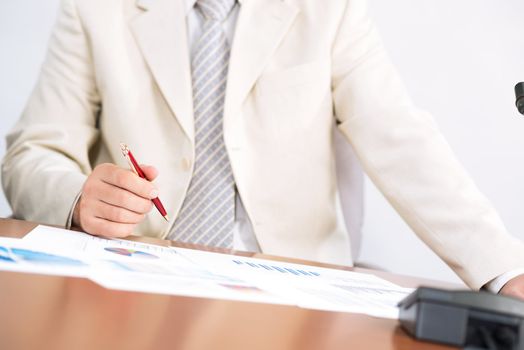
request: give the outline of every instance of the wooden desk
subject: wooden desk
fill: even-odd
[[[53,350],[184,349],[268,349],[272,350],[289,349],[305,350],[312,349],[452,349],[446,347],[414,341],[399,328],[396,321],[355,314],[307,310],[296,307],[171,296],[108,290],[86,279],[0,272],[0,349],[10,350],[29,349]],[[0,236],[23,237],[36,224],[0,218]],[[428,281],[379,272],[380,276],[399,284],[413,287],[420,284],[439,285]],[[173,243],[157,240],[165,246]],[[253,254],[236,252],[237,254],[253,256]],[[353,270],[368,272],[372,270],[358,269]],[[256,257],[269,257],[258,253]]]

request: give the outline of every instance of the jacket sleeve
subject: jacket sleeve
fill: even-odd
[[[49,44],[47,56],[44,63],[36,86],[21,117],[7,136],[7,151],[2,163],[2,181],[4,190],[15,217],[38,222],[65,226],[75,199],[80,192],[87,175],[91,170],[88,151],[99,136],[96,121],[100,108],[100,99],[97,92],[89,44],[75,7],[74,0],[63,0],[56,24]]]
[[[508,271],[524,266],[524,244],[508,234],[496,211],[480,192],[455,157],[430,115],[414,107],[398,75],[387,56],[376,29],[368,17],[365,0],[348,0],[332,49],[332,73],[334,108],[339,128],[352,144],[366,172],[396,210],[419,237],[443,259],[471,288],[478,289],[494,278]]]

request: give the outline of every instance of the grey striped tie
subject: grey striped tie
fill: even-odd
[[[193,96],[195,123],[195,146],[196,156],[193,176],[183,205],[170,234],[170,238],[178,241],[202,244],[210,246],[231,248],[233,241],[234,207],[235,201],[235,184],[223,137],[223,113],[230,49],[221,24],[233,7],[235,0],[198,0],[197,7],[207,19],[204,24],[203,33],[198,42],[192,58]]]

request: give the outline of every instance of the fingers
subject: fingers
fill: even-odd
[[[74,210],[73,221],[74,225],[91,234],[112,237],[124,237],[131,234],[137,225],[144,220],[146,214],[151,211],[153,206],[151,199],[158,197],[158,191],[153,184],[146,180],[141,178],[129,170],[120,168],[112,164],[103,164],[96,167],[89,176],[84,184],[80,198]],[[155,167],[143,166],[147,178],[154,179],[159,174]]]
[[[141,168],[145,175],[147,179],[147,180],[152,181],[158,176],[158,171],[155,167],[147,165],[140,165]]]
[[[87,188],[84,190],[89,193],[92,189],[97,192],[92,194],[101,201],[110,205],[126,209],[139,214],[145,214],[151,211],[153,205],[150,199],[147,199],[137,195],[129,191],[102,181],[95,189]],[[112,221],[118,221],[117,219]]]
[[[83,193],[77,205],[79,212],[79,218],[77,226],[86,232],[95,235],[103,235],[109,237],[124,237],[132,234],[135,227],[143,218],[143,214],[139,214],[128,210],[105,203],[89,194]]]
[[[138,213],[122,207],[116,206],[100,201],[93,206],[93,216],[102,219],[117,223],[130,224],[139,224],[145,217],[145,213]]]
[[[99,174],[101,180],[114,186],[119,187],[133,193],[138,196],[148,199],[152,199],[158,197],[158,191],[152,183],[145,179],[141,178],[129,170],[123,169],[113,165],[109,165],[102,168]]]
[[[101,236],[120,238],[126,237],[132,234],[134,229],[137,226],[134,224],[129,224],[113,222],[111,221],[96,217],[89,217],[84,224],[86,228],[83,230],[94,235],[103,235]]]

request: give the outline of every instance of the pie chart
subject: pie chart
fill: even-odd
[[[104,250],[112,253],[120,255],[129,257],[133,257],[149,259],[158,259],[158,256],[145,252],[137,250],[124,248],[112,247],[105,247]]]

